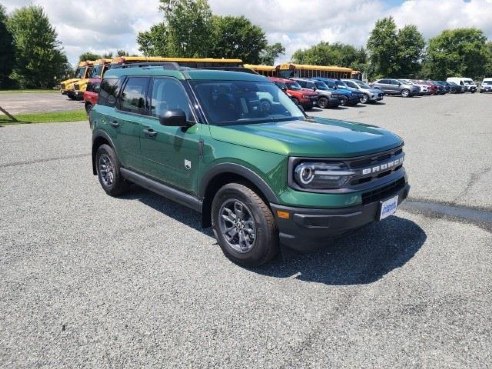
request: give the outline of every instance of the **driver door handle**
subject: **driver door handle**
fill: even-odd
[[[111,121],[110,124],[111,126],[115,127],[115,128],[120,126],[120,123],[118,121],[114,120],[115,121]]]
[[[143,130],[144,134],[149,137],[154,137],[156,136],[158,132],[153,130],[154,129],[148,128]]]

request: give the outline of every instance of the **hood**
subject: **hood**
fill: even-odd
[[[299,120],[284,122],[221,126],[210,126],[210,132],[212,137],[217,140],[264,151],[272,152],[283,155],[290,156],[325,157],[351,157],[364,155],[387,150],[401,145],[403,141],[400,137],[388,131],[375,126],[359,123],[321,118],[314,118],[314,121],[303,121]]]

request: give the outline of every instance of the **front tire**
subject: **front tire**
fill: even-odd
[[[88,101],[85,105],[85,109],[88,116],[90,112],[93,107],[93,105],[89,102]]]
[[[410,91],[407,89],[403,89],[401,92],[401,96],[404,97],[409,97],[410,95]]]
[[[349,99],[345,96],[341,96],[343,97],[340,97],[340,105],[345,106],[347,104],[348,100]]]
[[[245,266],[258,266],[271,260],[278,251],[278,231],[274,217],[270,209],[259,195],[249,187],[238,183],[229,183],[219,189],[212,202],[212,226],[219,244],[225,256],[237,264]]]
[[[97,149],[96,156],[96,165],[99,182],[106,193],[112,196],[119,196],[128,190],[129,184],[122,176],[120,170],[120,165],[113,148],[107,144],[103,144]]]
[[[318,100],[318,106],[322,109],[324,109],[328,107],[329,103],[327,98],[325,97],[320,97]]]
[[[365,94],[363,94],[363,95],[360,99],[360,103],[365,104],[368,102],[369,98],[369,96]]]

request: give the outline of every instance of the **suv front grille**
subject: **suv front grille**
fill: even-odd
[[[350,161],[347,163],[350,169],[354,170],[356,173],[352,178],[350,182],[350,186],[355,186],[373,181],[391,174],[401,169],[403,161],[404,154],[401,146],[392,150],[361,158]]]
[[[399,191],[405,187],[405,178],[400,178],[399,180],[385,186],[376,189],[371,191],[366,192],[362,194],[362,204],[364,205],[376,201],[382,200],[386,198]]]

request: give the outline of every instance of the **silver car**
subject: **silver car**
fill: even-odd
[[[361,81],[356,79],[341,79],[349,87],[358,90],[364,94],[361,98],[360,102],[363,103],[371,102],[375,102],[383,100],[384,95],[383,91],[377,88],[373,88]]]
[[[396,95],[400,95],[403,97],[411,97],[420,94],[420,88],[414,85],[405,83],[397,79],[383,78],[385,79],[380,79],[375,82],[370,86],[379,88],[386,94]]]

